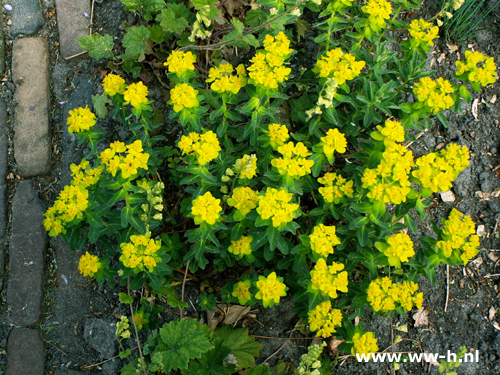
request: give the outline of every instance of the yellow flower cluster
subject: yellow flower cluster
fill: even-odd
[[[488,58],[479,52],[466,51],[465,54],[466,62],[458,61],[456,62],[457,72],[457,76],[469,72],[468,79],[472,82],[480,83],[483,87],[493,83],[496,81],[496,67],[493,56]],[[476,66],[481,63],[483,63],[481,67]]]
[[[410,311],[415,306],[420,309],[422,307],[423,299],[423,293],[416,293],[418,289],[418,283],[405,281],[400,284],[393,283],[389,277],[383,277],[372,281],[367,290],[367,300],[374,310],[375,311],[381,311],[385,312],[394,310],[398,307],[397,304],[402,306],[405,310]]]
[[[239,240],[235,241],[231,241],[231,245],[228,247],[228,251],[232,254],[233,254],[241,258],[245,255],[250,255],[251,253],[251,245],[253,238],[252,236],[242,236]]]
[[[79,165],[71,164],[70,168],[72,172],[72,180],[71,184],[77,186],[84,188],[86,188],[97,183],[104,168],[104,166],[100,166],[92,169],[88,169],[89,163],[86,159],[82,159],[81,163]]]
[[[356,58],[351,54],[342,52],[341,48],[337,48],[329,51],[317,61],[312,71],[322,77],[332,77],[338,85],[341,85],[347,81],[357,77],[366,64],[366,61],[356,61]]]
[[[186,83],[182,83],[175,86],[170,92],[171,98],[169,102],[173,104],[173,108],[175,112],[179,112],[185,108],[194,108],[199,106],[199,102],[197,97],[198,91],[193,88],[193,87]]]
[[[410,41],[411,47],[416,48],[420,46],[434,46],[433,40],[439,37],[439,26],[432,26],[432,24],[422,19],[416,19],[411,22],[408,28],[409,34],[413,37]]]
[[[259,280],[255,283],[258,290],[254,298],[261,300],[264,307],[272,306],[279,303],[281,297],[287,296],[286,295],[287,286],[282,282],[283,278],[277,278],[276,272],[272,272],[267,278],[263,276],[259,276]]]
[[[365,354],[374,353],[378,351],[377,339],[374,336],[374,332],[367,332],[362,335],[359,333],[355,333],[352,339],[354,345],[352,349],[351,348],[351,352],[354,356],[357,353],[361,354],[363,353]]]
[[[267,133],[270,139],[270,144],[273,149],[277,149],[280,146],[284,145],[284,144],[289,138],[289,133],[287,127],[284,125],[274,123],[269,125]]]
[[[246,73],[244,65],[240,64],[236,69],[237,75],[232,75],[234,69],[231,64],[226,63],[220,65],[216,67],[211,68],[209,72],[209,77],[205,82],[213,82],[211,86],[212,90],[219,93],[230,92],[237,95],[241,88],[245,86],[247,82]]]
[[[238,187],[233,190],[232,196],[227,200],[228,206],[235,207],[238,212],[244,217],[253,209],[257,207],[257,202],[259,198],[258,192],[255,191],[248,187]]]
[[[237,159],[233,167],[235,173],[239,173],[239,178],[252,179],[256,175],[257,165],[257,159],[255,154],[249,155],[245,154],[241,159]]]
[[[272,218],[272,225],[277,228],[281,227],[285,224],[292,221],[294,217],[294,212],[298,210],[299,205],[297,204],[288,203],[293,199],[293,194],[288,192],[283,188],[279,190],[268,187],[264,195],[260,195],[258,204],[257,213],[265,220]]]
[[[385,150],[382,155],[382,160],[376,169],[365,169],[362,179],[363,184],[362,187],[369,190],[367,197],[374,201],[378,201],[386,203],[399,204],[406,201],[406,197],[410,190],[409,173],[414,164],[412,151],[408,151],[404,146],[392,142]]]
[[[196,62],[196,56],[190,51],[186,52],[180,51],[172,51],[164,65],[168,67],[168,71],[175,74],[179,77],[183,76],[187,72],[196,70],[193,64]]]
[[[384,138],[384,143],[386,146],[391,144],[395,142],[404,142],[405,138],[405,131],[403,127],[400,122],[391,120],[386,120],[385,124],[382,128],[381,124],[377,126],[377,130],[381,133]]]
[[[187,136],[182,136],[178,146],[181,150],[183,154],[191,155],[195,155],[199,164],[204,165],[218,157],[220,149],[221,150],[219,142],[215,133],[211,130],[201,134],[192,132]]]
[[[422,102],[431,109],[434,114],[435,114],[442,110],[445,110],[453,106],[454,102],[453,98],[447,94],[453,93],[455,91],[450,82],[441,78],[435,81],[428,77],[424,77],[417,82],[413,91],[420,102]]]
[[[443,220],[444,227],[442,233],[442,240],[438,241],[437,245],[447,259],[453,255],[459,256],[465,266],[472,257],[475,257],[478,253],[478,248],[480,244],[479,238],[475,233],[475,224],[470,217],[453,208],[447,220]]]
[[[318,178],[318,182],[325,185],[324,187],[320,187],[318,190],[321,195],[326,202],[336,204],[340,202],[341,198],[346,196],[352,198],[354,193],[353,188],[353,181],[348,181],[340,175],[335,174],[337,173],[328,172],[322,177]]]
[[[310,331],[313,332],[317,330],[317,336],[326,338],[332,336],[332,334],[336,332],[335,326],[341,326],[342,320],[342,315],[341,310],[337,309],[331,310],[331,301],[326,301],[320,303],[312,310],[308,312],[308,319],[310,327]]]
[[[311,168],[314,164],[314,160],[308,160],[305,158],[311,155],[306,146],[302,142],[298,142],[295,146],[293,141],[278,147],[277,151],[282,154],[282,158],[276,158],[271,161],[272,166],[276,167],[280,175],[287,175],[291,177],[300,177],[305,175],[311,173]]]
[[[283,32],[279,32],[277,36],[273,37],[268,34],[265,38],[263,43],[265,51],[259,50],[251,60],[252,64],[248,69],[250,78],[249,83],[266,88],[277,89],[279,84],[285,81],[292,70],[284,66],[285,60],[289,57],[293,50],[289,48],[290,42]]]
[[[232,296],[238,299],[238,302],[240,305],[244,305],[250,301],[252,297],[250,292],[251,282],[250,280],[239,281],[238,283],[233,285],[233,291]]]
[[[328,257],[328,255],[334,253],[334,246],[338,245],[341,243],[336,234],[336,230],[335,226],[325,226],[324,224],[320,224],[315,226],[312,233],[309,236],[311,245],[311,249],[316,253],[323,257]]]
[[[469,165],[469,153],[466,146],[460,146],[456,144],[450,144],[447,148],[442,150],[438,153],[436,152],[425,155],[417,159],[416,164],[418,168],[412,172],[412,176],[417,179],[422,187],[429,189],[433,192],[444,191],[448,191],[452,185],[452,181],[456,179],[459,173]]]
[[[125,100],[124,104],[131,104],[135,109],[139,110],[149,103],[147,97],[148,93],[148,89],[140,80],[139,82],[130,84],[125,91],[123,95]]]
[[[117,75],[113,74],[108,74],[103,80],[103,88],[106,94],[110,96],[113,96],[117,94],[123,94],[126,88],[126,84],[124,79],[121,77]]]
[[[110,145],[110,147],[101,152],[99,156],[101,162],[105,165],[108,172],[115,176],[118,171],[121,171],[122,177],[126,179],[137,174],[139,169],[147,170],[148,168],[147,163],[149,159],[149,154],[144,152],[142,145],[142,141],[136,139],[131,145],[126,145],[122,142],[116,141]]]
[[[213,225],[219,219],[222,209],[220,205],[221,201],[212,196],[211,192],[207,192],[203,195],[199,196],[193,200],[191,212],[194,217],[195,224],[200,224],[203,222]]]
[[[83,219],[83,212],[88,208],[88,200],[89,194],[87,189],[82,186],[66,185],[64,190],[60,192],[58,197],[53,206],[48,209],[44,214],[45,218],[43,222],[45,230],[49,232],[49,236],[56,236],[62,233],[66,233],[64,225],[71,222],[76,219]]]
[[[69,115],[67,119],[68,131],[69,133],[80,132],[88,130],[96,124],[96,118],[95,114],[91,112],[87,105],[85,108],[79,107],[69,111]]]
[[[320,293],[333,299],[338,297],[337,291],[348,293],[348,275],[346,271],[341,271],[345,268],[343,264],[333,262],[331,266],[328,266],[324,258],[320,258],[311,272],[312,289],[320,292]]]
[[[323,148],[323,152],[326,156],[329,162],[333,164],[334,158],[334,152],[342,153],[346,153],[347,142],[344,134],[338,131],[338,129],[329,129],[325,137],[321,137],[321,143]]]
[[[369,15],[369,26],[373,31],[377,32],[386,26],[385,20],[390,19],[392,11],[392,6],[390,2],[383,0],[369,0],[367,4],[360,9],[365,13]]]
[[[145,235],[130,235],[130,243],[121,243],[120,246],[122,253],[119,259],[125,267],[139,270],[140,272],[146,268],[151,273],[154,269],[162,260],[157,254],[157,252],[161,247],[161,240],[154,241],[151,237],[151,233],[149,232]]]
[[[81,274],[86,277],[92,277],[98,272],[102,265],[98,256],[92,255],[88,252],[80,257],[79,262],[78,268]]]
[[[401,267],[401,262],[408,262],[409,258],[415,256],[412,239],[406,234],[402,233],[398,233],[393,235],[386,238],[387,245],[380,249],[388,259],[390,265],[396,267]]]

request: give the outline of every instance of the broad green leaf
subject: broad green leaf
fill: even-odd
[[[255,27],[259,26],[263,23],[266,18],[263,15],[260,9],[253,9],[247,12],[246,13],[245,19],[244,21],[245,25],[249,26],[250,27]]]
[[[121,212],[121,224],[123,228],[127,227],[132,217],[133,213],[134,210],[130,207],[127,206],[123,208]]]
[[[186,18],[177,16],[175,11],[169,6],[173,4],[169,4],[168,9],[163,9],[160,14],[156,17],[156,21],[160,22],[160,26],[166,31],[171,32],[178,35],[182,33],[188,26],[188,22]]]
[[[136,217],[132,217],[130,221],[130,224],[142,235],[146,234],[146,226],[144,222]]]
[[[146,47],[146,43],[150,37],[150,32],[146,27],[141,25],[141,26],[128,27],[127,32],[122,41],[123,46],[126,48],[126,55],[131,58],[135,60],[143,60]]]
[[[125,293],[121,292],[119,294],[119,299],[121,303],[125,304],[129,304],[133,303],[133,297],[130,296]]]
[[[244,30],[244,24],[235,17],[231,19],[231,22],[235,28],[239,35],[243,35],[242,34]]]
[[[99,118],[102,119],[106,118],[108,114],[108,110],[106,106],[107,104],[111,104],[111,101],[107,95],[93,95],[91,98],[93,103],[94,111]]]
[[[114,56],[114,53],[112,52],[113,46],[113,36],[106,34],[104,36],[96,35],[89,35],[82,37],[77,40],[78,43],[84,50],[89,52],[89,56],[95,59],[110,58]]]
[[[263,346],[262,344],[256,341],[254,337],[248,335],[248,328],[243,328],[233,329],[227,325],[223,327],[219,328],[214,332],[214,336],[222,339],[224,345],[230,348],[238,363],[238,368],[242,368],[255,366],[255,358],[259,356]]]
[[[143,14],[144,18],[148,21],[152,21],[152,13],[156,12],[165,7],[165,0],[120,0],[125,6],[125,10],[135,13],[138,12]]]
[[[207,5],[213,5],[217,3],[219,1],[217,0],[193,0],[192,2],[195,8],[196,9],[198,10]]]
[[[193,360],[189,363],[189,369],[182,371],[182,375],[230,375],[236,372],[236,365],[232,363],[225,361],[231,353],[231,349],[226,346],[220,338],[216,338],[211,342],[215,347],[211,350],[203,354],[199,359]]]
[[[166,324],[159,330],[160,341],[151,356],[152,363],[159,365],[163,373],[168,373],[172,370],[183,369],[187,369],[190,359],[198,358],[203,354],[214,348],[205,334],[201,324],[194,320],[183,319],[179,321],[173,321]]]
[[[155,25],[149,26],[148,25],[148,29],[150,33],[150,37],[153,42],[159,44],[163,42],[164,40],[165,35],[165,31],[160,25],[156,24]]]

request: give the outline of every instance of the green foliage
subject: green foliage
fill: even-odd
[[[93,106],[96,114],[100,119],[105,119],[107,116],[109,112],[107,106],[108,105],[112,104],[112,103],[108,96],[104,95],[94,95],[91,97]]]
[[[165,5],[165,0],[120,0],[125,6],[125,10],[130,12],[137,13],[135,12],[141,13],[145,20],[150,21],[153,19],[152,14],[162,9]]]
[[[123,45],[126,49],[125,55],[129,58],[140,61],[144,60],[146,48],[149,48],[147,44],[150,37],[150,31],[145,27],[141,25],[128,28],[126,33],[122,41]]]
[[[170,32],[176,34],[181,34],[188,26],[188,20],[190,13],[184,4],[182,3],[179,4],[169,3],[166,9],[162,9],[161,13],[156,17],[156,21],[160,23],[160,25],[165,31]]]
[[[248,328],[233,329],[228,326],[223,326],[215,331],[214,335],[222,340],[223,344],[231,349],[233,354],[236,358],[239,368],[243,368],[250,367],[255,365],[255,358],[259,356],[259,354],[263,347],[261,343],[257,342],[254,337],[248,335]]]
[[[461,359],[462,360],[467,352],[467,348],[465,346],[461,346],[460,349],[456,355],[456,361],[451,362],[447,362],[443,360],[441,360],[438,368],[439,373],[442,374],[442,373],[450,375],[457,375],[457,372],[452,369],[459,368],[462,363]]]
[[[78,43],[84,50],[89,52],[90,57],[97,59],[109,58],[114,56],[113,49],[113,39],[111,35],[105,34],[104,36],[96,35],[89,35],[82,37],[78,39]]]

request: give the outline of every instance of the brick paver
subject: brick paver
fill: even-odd
[[[43,210],[32,181],[24,180],[19,183],[14,196],[12,206],[12,231],[9,250],[9,277],[7,291],[7,302],[11,311],[10,318],[14,325],[25,327],[36,325],[41,317],[43,294],[43,282],[44,258],[47,242],[47,236],[43,226]]]
[[[10,332],[7,347],[7,358],[6,375],[44,375],[44,346],[38,329],[15,329]]]
[[[56,0],[57,18],[60,42],[60,55],[64,58],[74,55],[83,51],[77,42],[77,39],[81,37],[89,34],[88,26],[89,27],[90,20],[85,17],[85,13],[90,17],[91,10],[90,1],[88,0]]]
[[[17,85],[14,97],[17,103],[15,110],[15,116],[14,155],[17,163],[19,176],[29,177],[48,173],[50,168],[50,153],[51,149],[49,113],[50,98],[48,62],[49,64],[47,41],[42,38],[22,38],[14,41],[13,47],[12,70],[13,82]]]

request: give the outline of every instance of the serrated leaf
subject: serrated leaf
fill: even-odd
[[[297,30],[298,42],[300,42],[300,38],[306,37],[305,36],[306,32],[309,30],[308,22],[305,20],[300,18],[296,18],[294,22],[295,22],[296,30]]]
[[[160,10],[166,5],[164,0],[120,0],[125,6],[125,10],[136,13],[136,12],[141,11],[145,19],[148,21],[152,20],[152,13]]]
[[[113,37],[107,34],[103,36],[99,35],[89,35],[82,37],[77,40],[78,43],[84,50],[89,52],[89,56],[96,59],[106,58],[110,58],[114,56],[114,53],[112,52],[113,46]]]
[[[192,2],[194,7],[198,10],[207,5],[213,5],[217,3],[219,1],[217,0],[193,0]]]
[[[173,321],[166,324],[159,330],[160,342],[151,355],[152,362],[159,365],[163,373],[168,373],[172,370],[183,369],[188,369],[188,364],[191,359],[198,358],[204,353],[214,348],[205,334],[201,324],[194,320],[183,319],[179,321]]]
[[[119,294],[119,299],[121,303],[126,304],[131,304],[133,301],[133,297],[130,296],[125,293],[121,292]]]
[[[242,34],[244,30],[244,24],[236,18],[232,18],[231,21],[231,22],[235,28],[239,35],[243,35]]]
[[[236,366],[231,363],[224,363],[225,359],[231,354],[231,349],[226,346],[220,338],[216,338],[211,342],[215,347],[211,350],[203,354],[199,359],[191,361],[189,364],[189,369],[182,371],[182,375],[230,375],[236,372]]]
[[[168,9],[163,9],[160,14],[156,17],[156,21],[161,23],[159,24],[165,31],[174,33],[175,34],[180,34],[186,29],[188,25],[188,21],[183,17],[178,17],[173,9],[171,9],[170,3]]]
[[[146,27],[141,25],[141,26],[128,27],[127,32],[122,41],[123,46],[126,48],[126,55],[131,58],[136,60],[140,60],[144,55],[146,48],[146,43],[150,37],[150,32]]]
[[[91,98],[93,103],[94,111],[99,118],[102,119],[106,118],[108,114],[108,110],[106,106],[107,104],[111,104],[111,101],[107,95],[93,95]]]
[[[149,26],[148,25],[148,29],[150,33],[150,37],[153,42],[159,44],[163,42],[164,40],[165,35],[165,31],[160,25],[156,24],[155,25]]]
[[[260,9],[253,9],[249,11],[246,14],[244,22],[246,26],[252,27],[256,27],[261,25],[265,19],[265,18]]]
[[[131,349],[128,348],[128,349],[124,351],[120,351],[119,354],[120,359],[123,359],[131,355]]]
[[[271,375],[271,371],[268,365],[260,365],[254,368],[250,368],[245,374],[246,375]]]
[[[259,356],[263,346],[262,344],[256,341],[254,337],[248,335],[248,328],[243,328],[233,329],[228,326],[218,328],[214,333],[215,337],[218,337],[222,339],[224,345],[230,348],[238,363],[238,368],[252,367],[255,366],[255,358]]]

